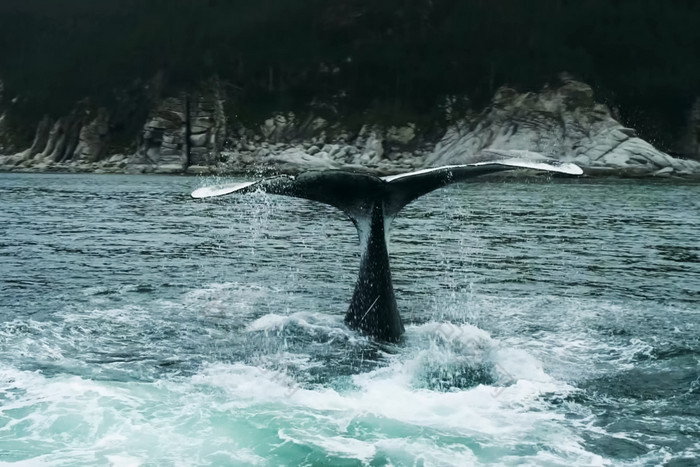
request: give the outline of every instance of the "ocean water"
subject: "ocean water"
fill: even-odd
[[[189,192],[216,179],[174,177],[0,174],[0,465],[90,466],[293,465],[449,466],[454,465],[698,465],[700,454],[700,185],[675,181],[583,180],[534,179],[463,184],[435,192],[409,205],[394,223],[390,251],[398,303],[408,330],[399,344],[378,344],[347,329],[342,322],[360,263],[355,228],[334,209],[307,201],[259,194],[205,201],[190,200]]]

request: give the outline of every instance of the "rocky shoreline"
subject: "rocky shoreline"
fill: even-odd
[[[223,100],[215,88],[198,96],[165,99],[153,111],[145,124],[134,154],[104,154],[109,115],[104,110],[92,115],[41,122],[31,147],[17,154],[0,156],[0,172],[40,172],[148,174],[228,175],[278,173],[296,173],[306,170],[346,169],[388,174],[444,165],[473,162],[481,150],[517,149],[537,152],[551,158],[578,164],[590,176],[609,175],[639,177],[655,176],[700,178],[700,161],[671,156],[655,148],[618,122],[606,106],[595,101],[591,86],[564,77],[560,86],[535,93],[519,93],[507,87],[500,87],[489,106],[480,113],[469,113],[451,121],[440,139],[429,140],[412,122],[399,126],[366,125],[354,132],[318,117],[299,118],[291,113],[274,115],[257,128],[230,128],[223,111]],[[449,118],[452,111],[448,102],[443,109]]]

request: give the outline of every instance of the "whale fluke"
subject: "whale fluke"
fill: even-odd
[[[387,247],[386,228],[403,207],[419,197],[448,184],[462,182],[490,173],[521,168],[573,175],[582,175],[582,169],[574,164],[545,159],[539,154],[526,151],[483,151],[480,155],[482,160],[468,164],[443,166],[383,177],[378,177],[370,174],[338,170],[305,172],[297,176],[279,176],[256,181],[201,188],[191,193],[192,198],[206,198],[232,194],[244,194],[258,191],[307,199],[331,205],[344,212],[354,222],[359,235],[362,252],[359,275],[345,321],[349,327],[381,340],[396,341],[405,331],[397,308],[391,276]]]

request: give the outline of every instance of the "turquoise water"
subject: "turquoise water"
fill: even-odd
[[[255,195],[202,202],[189,199],[188,192],[216,180],[170,177],[0,174],[0,465],[697,465],[700,443],[700,185],[675,182],[533,180],[459,185],[431,194],[410,205],[394,223],[390,247],[398,304],[408,328],[404,340],[396,345],[378,344],[347,329],[342,323],[360,261],[353,225],[332,208],[297,199]]]

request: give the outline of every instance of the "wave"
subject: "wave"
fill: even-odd
[[[352,460],[367,463],[485,464],[516,459],[521,462],[586,460],[590,464],[601,464],[601,458],[586,451],[571,428],[541,395],[553,392],[564,394],[573,389],[547,376],[537,361],[525,352],[509,348],[474,326],[434,322],[408,327],[404,345],[384,350],[381,366],[370,371],[311,384],[301,376],[320,366],[315,355],[283,350],[259,355],[255,364],[206,362],[191,376],[171,375],[151,382],[95,380],[62,374],[50,375],[0,365],[0,438],[11,439],[5,460],[28,460],[50,464],[66,462],[116,464],[170,463],[187,458],[194,465],[229,463],[250,465],[272,463],[330,463]],[[247,333],[273,333],[290,326],[311,333],[332,333],[343,328],[342,323],[318,313],[302,313],[286,316],[266,315],[250,323]],[[458,370],[482,367],[489,377],[460,384]],[[442,374],[440,385],[431,380],[435,368]],[[457,378],[450,382],[447,374],[454,371]]]

